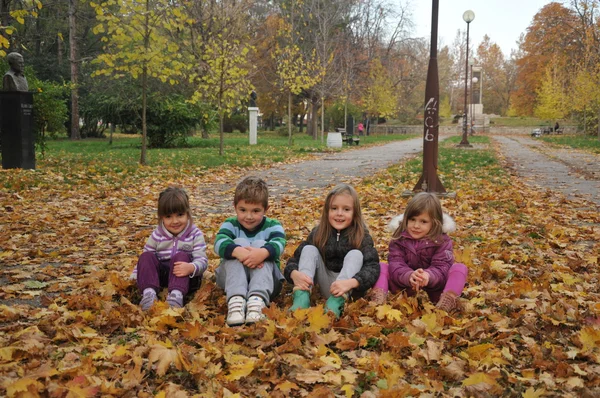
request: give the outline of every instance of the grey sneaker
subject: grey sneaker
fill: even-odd
[[[175,308],[182,308],[183,306],[183,296],[181,292],[171,291],[168,295],[166,299],[166,301],[169,305],[170,307]]]
[[[252,296],[248,299],[247,306],[247,311],[245,321],[248,324],[255,323],[267,317],[262,313],[262,309],[266,307],[266,305],[264,301],[261,297],[257,296]]]
[[[146,311],[150,309],[156,300],[157,297],[155,292],[153,291],[148,291],[144,293],[140,302],[141,310]]]
[[[228,312],[226,321],[227,325],[232,326],[238,326],[244,324],[245,320],[245,316],[246,302],[245,298],[241,296],[235,296],[231,297],[228,303]]]

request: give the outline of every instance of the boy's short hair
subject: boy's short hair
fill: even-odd
[[[250,176],[245,178],[237,185],[234,196],[234,207],[242,200],[249,203],[254,203],[261,204],[266,210],[268,207],[268,188],[266,182],[261,178],[253,176]]]

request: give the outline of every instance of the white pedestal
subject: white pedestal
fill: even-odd
[[[249,115],[249,144],[252,145],[256,145],[257,143],[257,126],[258,112],[259,108],[257,107],[248,107]]]

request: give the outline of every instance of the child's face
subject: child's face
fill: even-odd
[[[235,206],[235,210],[238,220],[242,226],[246,229],[250,231],[254,230],[261,222],[265,214],[267,209],[263,207],[263,205],[259,203],[249,203],[244,200],[240,200]]]
[[[426,213],[422,213],[418,215],[410,218],[409,217],[407,224],[407,230],[411,237],[415,239],[420,239],[426,236],[430,231],[432,227],[432,221],[430,216]]]
[[[354,201],[351,195],[345,193],[334,196],[331,201],[329,209],[328,220],[331,226],[337,230],[342,230],[348,227],[352,224],[354,213]]]
[[[185,213],[174,213],[169,215],[162,217],[162,222],[164,226],[171,234],[176,235],[182,232],[186,228],[188,221],[188,215]]]

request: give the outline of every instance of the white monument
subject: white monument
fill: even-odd
[[[257,95],[255,91],[252,91],[249,105],[248,109],[249,113],[249,145],[257,145],[257,136],[258,114],[259,109],[256,104]]]

